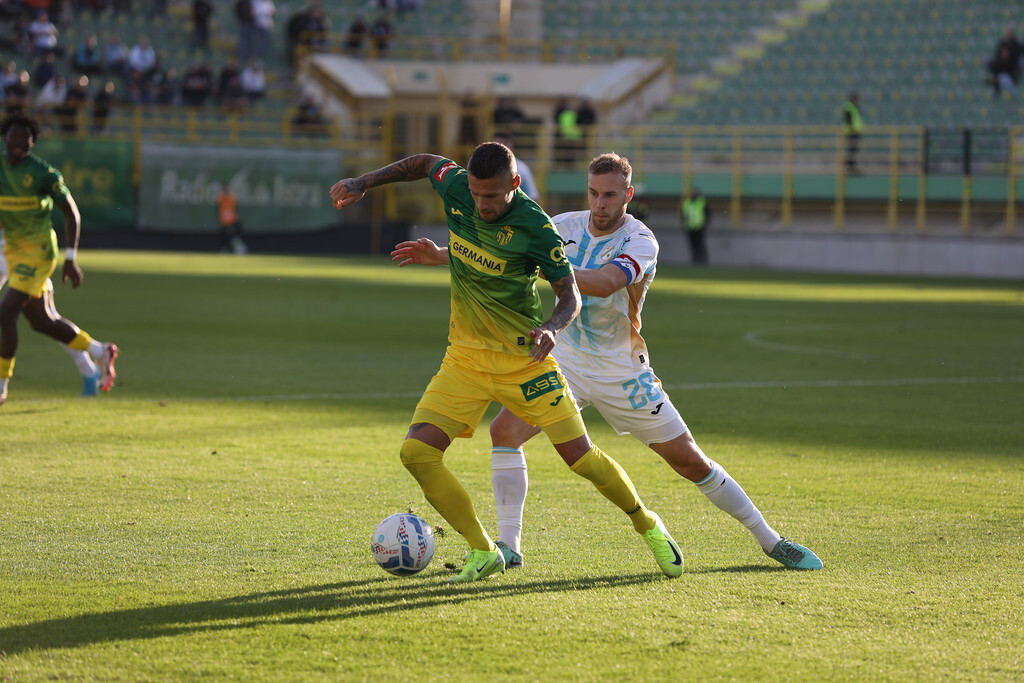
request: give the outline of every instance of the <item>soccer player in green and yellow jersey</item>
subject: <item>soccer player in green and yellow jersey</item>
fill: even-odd
[[[63,266],[63,279],[78,288],[84,276],[75,261],[80,229],[80,216],[76,205],[59,172],[31,151],[40,133],[38,121],[20,112],[15,112],[4,118],[0,125],[0,133],[6,146],[0,170],[0,220],[4,227],[5,242],[4,253],[9,271],[8,287],[0,298],[0,405],[6,401],[18,343],[17,320],[23,312],[32,328],[76,350],[87,351],[98,365],[102,375],[100,389],[109,391],[115,379],[114,363],[119,352],[115,345],[98,342],[71,322],[59,316],[52,305],[50,278],[57,265],[57,237],[52,226],[51,213],[54,206],[61,210],[65,220],[67,249]]]
[[[570,469],[591,481],[601,493],[626,513],[653,552],[662,572],[671,577],[682,573],[682,555],[659,517],[644,506],[626,472],[591,442],[568,386],[551,354],[558,333],[578,314],[582,301],[561,240],[546,213],[521,190],[514,156],[506,146],[491,141],[477,147],[465,169],[440,155],[418,154],[332,186],[330,194],[336,208],[343,208],[362,198],[368,190],[383,184],[428,178],[443,203],[449,229],[451,304],[449,345],[438,373],[432,378],[417,406],[401,452],[401,460],[420,485],[428,502],[472,547],[463,571],[449,580],[456,582],[474,581],[505,569],[504,557],[480,523],[468,493],[443,463],[443,454],[454,438],[471,436],[491,401],[497,401],[528,423],[541,427]],[[545,322],[536,285],[539,272],[549,281],[557,299],[551,315]]]

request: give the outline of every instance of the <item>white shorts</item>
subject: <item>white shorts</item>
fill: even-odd
[[[649,369],[638,371],[634,376],[614,379],[596,378],[582,375],[571,366],[559,360],[559,365],[580,409],[592,405],[619,435],[631,434],[646,445],[668,442],[686,433],[688,428],[655,374]]]

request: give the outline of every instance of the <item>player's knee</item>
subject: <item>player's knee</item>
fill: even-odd
[[[400,458],[403,465],[414,474],[421,468],[430,468],[440,466],[443,456],[443,451],[414,438],[407,438],[402,444],[400,451]]]

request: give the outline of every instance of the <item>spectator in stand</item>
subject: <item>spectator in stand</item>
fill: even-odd
[[[328,135],[328,122],[323,114],[322,109],[313,96],[307,94],[302,99],[292,120],[295,135],[313,137]]]
[[[297,49],[302,43],[309,22],[308,10],[302,9],[292,14],[287,21],[285,32],[286,36],[285,57],[288,64],[294,68],[297,63]]]
[[[203,51],[207,56],[210,54],[209,35],[209,26],[210,20],[215,11],[213,5],[210,0],[193,0],[192,11],[193,34],[190,49]]]
[[[63,53],[58,46],[58,29],[50,20],[48,13],[44,11],[39,14],[28,26],[28,33],[31,39],[33,50],[33,54],[39,58],[50,52]]]
[[[251,103],[255,103],[263,98],[266,93],[267,84],[266,75],[260,60],[253,58],[240,75],[240,80],[241,86],[245,94]]]
[[[4,106],[6,113],[10,114],[16,111],[27,111],[31,103],[31,76],[27,70],[20,70],[18,80],[12,85],[5,89],[5,97]]]
[[[274,18],[276,11],[274,0],[252,0],[252,8],[254,31],[254,55],[265,60],[269,55],[275,22]]]
[[[182,81],[182,98],[185,105],[191,107],[202,107],[213,92],[213,81],[210,67],[203,63],[197,61],[187,70]]]
[[[28,57],[31,56],[33,51],[31,38],[28,34],[28,29],[29,21],[23,16],[19,16],[10,26],[6,41],[6,47],[10,54]]]
[[[582,97],[577,107],[576,114],[577,112],[576,122],[582,134],[581,146],[585,149],[589,148],[593,130],[597,120],[597,116],[596,111],[590,101],[586,97]]]
[[[60,125],[60,130],[69,133],[76,133],[79,128],[79,112],[87,105],[89,98],[88,87],[89,77],[81,74],[68,90],[64,102],[53,110]]]
[[[241,79],[237,74],[227,82],[220,94],[220,104],[221,112],[227,114],[242,114],[247,110],[249,102],[246,94],[242,86]]]
[[[35,100],[35,110],[42,123],[47,126],[51,125],[53,117],[53,111],[65,101],[68,90],[67,82],[65,77],[58,74],[47,83],[40,91]]]
[[[238,31],[237,50],[237,56],[240,61],[247,61],[254,53],[255,30],[252,0],[236,0],[234,7]]]
[[[218,75],[215,97],[219,104],[222,100],[228,84],[233,78],[239,78],[241,74],[241,70],[236,60],[233,56],[229,55],[222,66]]]
[[[332,27],[330,18],[318,0],[314,0],[308,11],[308,18],[306,26],[305,44],[311,52],[328,52],[330,47],[329,36]]]
[[[1012,70],[1012,74],[1015,82],[1019,82],[1019,78],[1021,69],[1021,61],[1024,56],[1024,46],[1017,38],[1012,28],[1007,28],[992,54],[998,57],[1001,49],[1005,47],[1008,51],[1008,59],[1014,66]]]
[[[107,80],[93,99],[92,116],[92,127],[91,131],[94,135],[102,133],[105,130],[108,118],[115,102],[115,93],[116,87],[115,82],[111,80]]]
[[[154,90],[152,81],[143,77],[140,71],[131,71],[128,76],[125,87],[126,93],[125,100],[130,103],[136,105],[147,105],[152,104],[155,100]]]
[[[381,12],[370,27],[369,34],[372,38],[375,50],[375,56],[380,57],[386,56],[389,46],[390,41],[394,35],[394,29],[392,25],[387,12]]]
[[[103,49],[103,62],[106,73],[115,75],[122,78],[127,78],[128,70],[128,61],[129,49],[120,39],[118,34],[114,33],[109,35]]]
[[[177,70],[173,67],[166,70],[156,85],[154,98],[157,105],[168,106],[181,104],[182,100],[181,93],[181,85]]]
[[[513,126],[525,122],[526,116],[514,98],[510,97],[501,97],[498,100],[494,110],[492,119],[495,126]]]
[[[55,53],[50,52],[45,54],[39,63],[33,75],[33,82],[36,89],[44,86],[57,74],[56,57]]]
[[[79,73],[91,76],[95,76],[103,73],[103,61],[101,52],[96,34],[89,34],[77,47],[72,58],[72,66]]]
[[[20,78],[20,73],[18,70],[16,61],[12,60],[8,60],[5,64],[3,69],[0,73],[0,86],[3,89],[5,94],[8,88],[19,82]]]
[[[344,46],[345,52],[351,56],[361,56],[364,42],[369,32],[369,28],[364,15],[358,14],[348,26],[346,40]]]
[[[127,62],[129,73],[138,72],[144,81],[149,79],[157,65],[157,55],[149,40],[148,36],[142,35],[134,46],[129,50]]]
[[[1011,48],[1003,44],[995,57],[988,62],[989,82],[993,88],[995,97],[999,97],[1002,92],[1006,92],[1013,96],[1017,95],[1017,84],[1019,80],[1019,61],[1013,60]]]

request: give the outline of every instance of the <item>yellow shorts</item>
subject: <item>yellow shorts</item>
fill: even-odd
[[[48,245],[36,245],[26,248],[12,248],[9,244],[4,250],[8,268],[8,286],[17,291],[23,292],[34,298],[39,298],[43,295],[47,282],[57,267],[57,259],[53,257],[53,252]]]
[[[522,419],[545,430],[554,443],[562,443],[584,435],[586,431],[570,389],[557,364],[550,356],[540,363],[525,355],[521,356],[498,352],[449,346],[440,369],[430,382],[416,407],[412,424],[429,423],[438,426],[451,437],[471,437],[491,402],[498,402]]]

